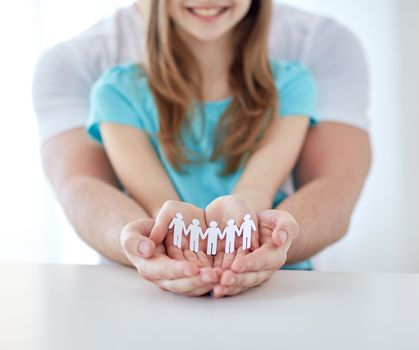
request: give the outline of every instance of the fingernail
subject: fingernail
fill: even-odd
[[[280,232],[280,237],[283,244],[285,244],[288,238],[288,236],[287,232],[283,231]]]
[[[139,247],[139,251],[141,254],[146,256],[149,255],[150,251],[150,248],[148,243],[147,242],[143,242],[141,243],[140,243]]]

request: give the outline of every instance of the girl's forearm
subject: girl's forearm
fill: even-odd
[[[256,211],[271,209],[275,194],[285,181],[294,167],[301,150],[304,141],[308,126],[308,117],[294,117],[281,120],[275,120],[268,135],[264,145],[253,154],[248,161],[238,183],[232,193],[250,201]]]
[[[106,151],[118,177],[124,187],[132,198],[152,217],[156,217],[159,210],[164,203],[169,200],[180,200],[177,193],[148,139],[147,135],[142,131],[129,126],[107,123],[101,124],[101,131]]]

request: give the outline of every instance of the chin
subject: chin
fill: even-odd
[[[223,35],[217,34],[204,34],[198,33],[200,34],[191,34],[195,39],[204,42],[214,42],[222,38]]]
[[[189,30],[186,30],[187,34],[191,37],[197,40],[204,42],[214,42],[221,39],[226,35],[227,31],[220,30],[222,29],[220,28],[211,28],[213,29],[206,28],[202,30],[190,30],[191,27],[189,27]]]

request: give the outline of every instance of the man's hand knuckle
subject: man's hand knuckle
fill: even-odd
[[[154,278],[153,277],[149,270],[147,269],[142,265],[140,265],[137,269],[140,276],[146,280],[150,281]]]

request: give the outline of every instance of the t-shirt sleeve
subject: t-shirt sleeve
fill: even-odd
[[[38,128],[41,142],[44,142],[59,134],[75,128],[83,128],[86,122],[89,110],[89,103],[88,98],[90,89],[94,82],[91,76],[83,70],[76,52],[66,43],[62,43],[50,49],[43,53],[38,62],[34,72],[32,92],[34,109],[38,122]]]
[[[137,60],[138,51],[126,31],[134,24],[130,22],[132,12],[137,10],[134,6],[119,11],[112,16],[98,22],[85,31],[67,41],[58,44],[46,50],[40,57],[35,68],[32,89],[34,110],[38,121],[38,126],[41,142],[44,143],[52,138],[75,128],[84,128],[88,117],[90,108],[89,101],[89,94],[94,84],[105,71],[122,60],[126,61]],[[129,45],[125,45],[129,40]]]
[[[278,93],[279,113],[281,117],[298,116],[306,116],[310,118],[310,126],[317,124],[317,86],[315,81],[309,70],[299,63],[293,62],[280,62],[273,66],[276,85]]]
[[[360,43],[352,32],[332,19],[325,19],[313,31],[307,41],[305,51],[301,60],[312,72],[318,86],[318,117],[320,122],[325,121],[341,122],[367,131],[369,126],[367,111],[369,103],[369,77],[366,56]]]
[[[100,77],[91,90],[90,99],[90,112],[86,127],[88,134],[99,143],[103,143],[100,132],[100,124],[105,122],[125,125],[134,127],[140,129],[146,129],[138,109],[134,104],[139,92],[130,73],[133,69],[122,68],[119,65],[108,70]]]

